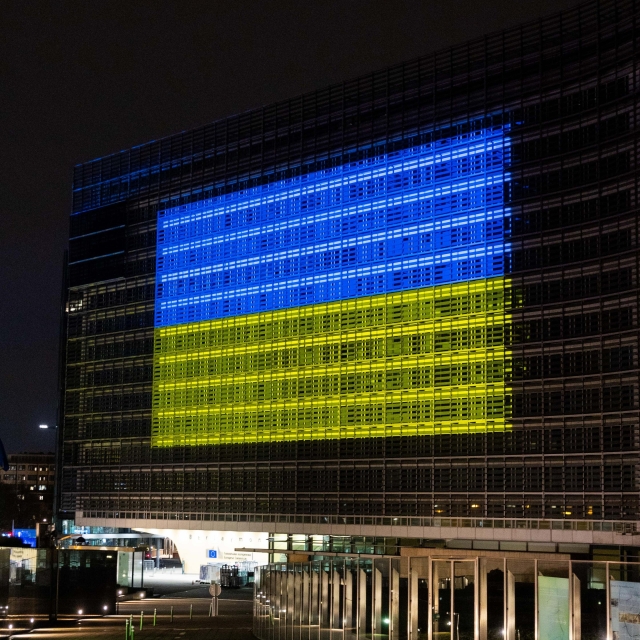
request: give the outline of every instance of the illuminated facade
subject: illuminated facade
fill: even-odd
[[[623,544],[617,534],[634,533],[639,510],[637,118],[637,8],[633,0],[606,0],[323,90],[77,166],[75,170],[66,321],[62,510],[79,523],[129,527],[196,528],[421,539],[475,539],[481,533],[502,544],[507,526],[526,547],[532,529],[549,529],[548,543],[558,544],[551,521],[584,544]]]
[[[508,349],[510,288],[505,273],[510,251],[506,236],[505,169],[508,140],[500,127],[478,130],[283,181],[160,212],[158,230],[153,424],[151,446],[163,447],[450,434],[502,430],[510,426],[505,383],[511,367]]]

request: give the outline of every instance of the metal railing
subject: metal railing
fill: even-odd
[[[93,518],[191,521],[281,524],[309,524],[319,526],[371,526],[437,528],[479,528],[580,531],[611,532],[623,534],[638,534],[638,523],[634,521],[581,520],[573,519],[544,519],[441,517],[388,517],[321,515],[259,514],[222,514],[167,512],[83,512],[78,514],[81,518]]]

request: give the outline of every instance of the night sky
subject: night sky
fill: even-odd
[[[126,1],[0,0],[0,436],[8,452],[53,450],[54,434],[38,430],[39,422],[56,423],[58,341],[63,251],[67,245],[72,167],[81,162],[354,77],[578,4],[577,0],[318,0],[314,1],[246,0]]]

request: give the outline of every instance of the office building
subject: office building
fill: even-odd
[[[7,531],[25,528],[35,531],[36,523],[50,523],[53,513],[55,474],[55,457],[53,453],[40,453],[22,452],[24,453],[8,454],[9,467],[7,471],[0,469],[0,492],[3,496],[4,511],[0,516],[0,529]]]
[[[54,453],[26,453],[12,454],[8,454],[9,469],[5,471],[0,469],[0,483],[10,485],[19,490],[19,494],[30,491],[40,494],[46,491],[53,494],[55,472]]]
[[[199,532],[227,530],[270,534],[270,545],[284,554],[365,553],[398,556],[438,549],[474,556],[473,576],[426,569],[426,580],[463,579],[482,588],[481,560],[517,553],[537,561],[637,560],[639,416],[638,409],[638,4],[632,0],[586,2],[571,10],[352,80],[80,165],[75,168],[69,254],[63,440],[62,511],[79,524]],[[395,578],[412,581],[404,568],[388,566],[381,574],[392,592]],[[366,632],[382,632],[382,614],[375,607]],[[586,582],[608,586],[599,566]],[[477,638],[488,632],[477,613],[472,631]],[[418,633],[407,618],[403,633]],[[508,614],[501,623],[512,638]],[[539,576],[533,569],[511,575]],[[455,626],[453,588],[450,623]]]

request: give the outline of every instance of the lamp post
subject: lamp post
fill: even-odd
[[[51,541],[50,560],[52,572],[51,576],[50,593],[50,606],[49,617],[50,621],[56,621],[58,610],[60,567],[59,568],[60,555],[58,545],[54,543],[54,539],[52,536]],[[58,526],[58,511],[57,507],[58,495],[58,479],[60,476],[60,467],[58,459],[58,429],[57,425],[51,427],[47,424],[40,424],[39,428],[43,430],[53,429],[55,433],[54,466],[53,510],[52,518],[53,530],[54,535]]]

